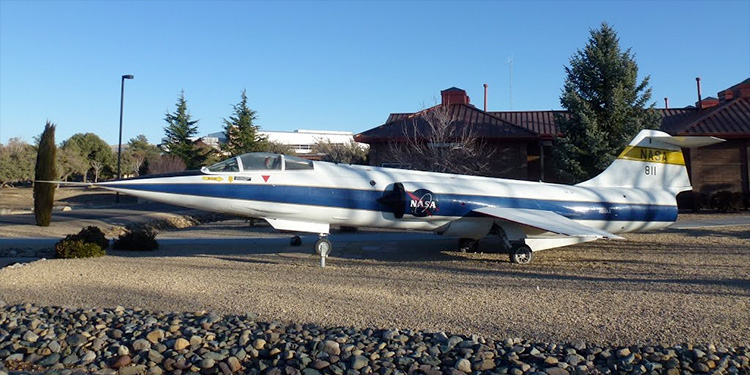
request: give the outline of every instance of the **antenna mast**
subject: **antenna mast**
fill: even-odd
[[[510,55],[512,56],[508,58],[509,68],[509,98],[510,110],[514,109],[513,108],[512,89],[513,88],[512,81],[513,61],[513,55]]]

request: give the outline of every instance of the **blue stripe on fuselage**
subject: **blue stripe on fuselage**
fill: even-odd
[[[227,184],[201,184],[118,184],[109,186],[115,188],[196,196],[306,205],[387,212],[391,210],[376,200],[384,195],[383,191],[303,186]],[[646,204],[629,204],[602,202],[588,202],[545,200],[524,198],[501,197],[449,194],[436,194],[437,209],[432,216],[444,216],[459,217],[477,215],[471,212],[477,208],[489,206],[546,210],[576,220],[633,221],[650,221],[673,222],[677,216],[677,206]]]

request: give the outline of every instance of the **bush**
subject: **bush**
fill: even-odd
[[[106,251],[97,244],[83,241],[84,240],[70,239],[69,236],[55,244],[55,257],[65,259],[76,258],[99,257],[106,255]]]
[[[113,248],[119,250],[135,250],[146,251],[158,249],[158,244],[155,239],[156,234],[154,231],[146,229],[135,229],[127,232],[119,237],[113,244]]]
[[[106,255],[106,250],[109,246],[109,242],[102,231],[97,226],[90,226],[82,229],[79,233],[67,236],[55,245],[55,254],[57,258],[74,258],[97,257]]]
[[[98,227],[94,226],[88,226],[80,231],[78,234],[71,236],[67,236],[71,239],[77,240],[81,240],[87,243],[93,243],[99,245],[103,249],[107,249],[109,246],[109,240],[105,236],[105,235]]]
[[[743,202],[743,195],[740,193],[733,193],[733,192],[724,190],[712,194],[711,199],[711,206],[719,211],[724,212],[734,212],[742,210],[744,205]]]
[[[694,212],[696,212],[707,209],[711,207],[711,203],[708,195],[699,192],[691,191],[686,191],[678,194],[676,198],[678,207],[681,210],[691,210]]]

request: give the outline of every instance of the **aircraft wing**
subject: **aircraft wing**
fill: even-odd
[[[567,236],[580,237],[591,237],[613,239],[622,239],[624,238],[613,234],[606,231],[586,226],[563,216],[550,211],[531,209],[508,208],[498,207],[484,207],[474,210],[474,212],[519,224]]]

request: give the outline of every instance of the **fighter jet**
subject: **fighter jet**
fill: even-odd
[[[333,246],[327,237],[332,225],[430,231],[459,239],[459,248],[466,250],[476,250],[479,240],[491,235],[500,237],[501,251],[509,252],[512,263],[526,264],[532,261],[533,252],[600,239],[622,239],[616,234],[665,228],[675,222],[677,215],[676,194],[692,189],[681,148],[699,147],[723,141],[713,137],[674,137],[660,131],[643,130],[629,144],[613,163],[598,176],[576,185],[568,185],[344,164],[308,160],[292,156],[269,153],[250,153],[234,157],[201,169],[165,175],[154,175],[97,183],[95,186],[159,202],[265,220],[277,230],[319,234],[314,247],[323,265]],[[299,236],[292,239],[299,245]]]

